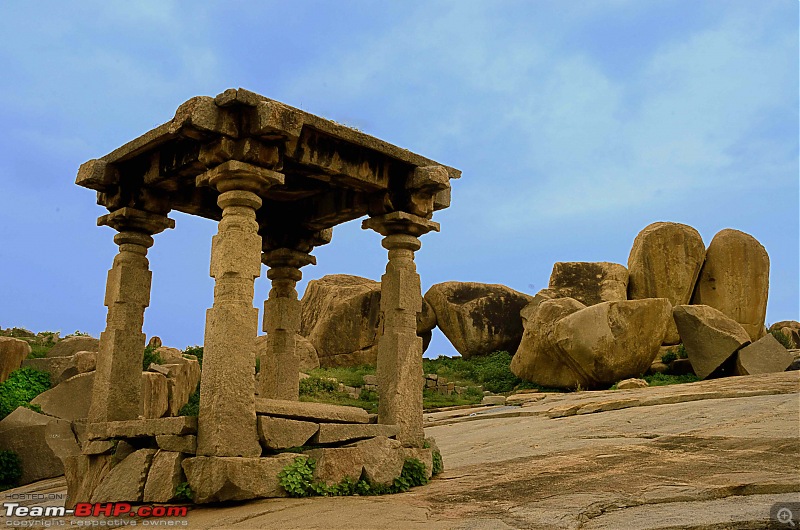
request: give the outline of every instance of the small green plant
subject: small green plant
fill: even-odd
[[[661,357],[661,362],[664,364],[668,365],[676,360],[678,357],[677,353],[671,349],[664,353]]]
[[[197,417],[199,413],[200,391],[200,384],[199,382],[194,392],[190,395],[187,403],[179,410],[178,415],[181,416],[190,416]]]
[[[41,414],[43,413],[43,411],[40,405],[36,404],[28,403],[24,403],[20,406],[22,406],[29,409]]]
[[[378,393],[374,390],[370,390],[362,389],[359,395],[359,400],[366,402],[377,402],[379,399]]]
[[[0,384],[0,419],[5,417],[18,407],[29,404],[30,401],[43,392],[50,388],[50,373],[27,367],[23,367],[11,373],[8,379]]]
[[[783,346],[787,349],[793,349],[795,347],[791,338],[780,330],[777,329],[770,332],[771,335]]]
[[[675,349],[676,352],[679,359],[688,359],[688,353],[683,343],[680,343]]]
[[[444,469],[443,460],[440,452],[437,448],[432,451],[432,473],[434,476],[438,475],[442,473]]]
[[[174,494],[175,494],[175,500],[178,502],[191,502],[194,496],[193,492],[188,482],[182,482],[176,486]]]
[[[281,485],[290,497],[306,497],[313,494],[313,475],[315,467],[315,462],[312,458],[297,457],[294,461],[286,466],[278,475],[280,485]]]
[[[143,371],[146,371],[152,363],[157,364],[162,364],[163,360],[159,354],[155,352],[156,348],[152,346],[148,346],[144,348],[143,361]]]
[[[88,333],[82,332],[78,330],[77,330],[73,333],[66,336],[69,337],[73,337],[90,336],[90,334]]]
[[[20,458],[15,452],[8,450],[2,450],[0,453],[0,490],[4,490],[16,486],[22,475],[22,467]]]
[[[203,355],[204,350],[203,346],[199,346],[195,345],[196,346],[188,346],[183,352],[184,355],[192,355],[196,357],[201,367],[202,367]]]

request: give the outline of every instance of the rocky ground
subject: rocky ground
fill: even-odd
[[[405,494],[365,498],[275,499],[224,506],[202,506],[189,512],[189,528],[365,528],[501,529],[510,528],[611,528],[615,529],[682,528],[784,528],[769,518],[771,506],[779,502],[800,502],[800,371],[775,374],[727,378],[677,386],[565,394],[531,395],[519,406],[464,409],[426,414],[426,433],[436,438],[445,460],[446,472],[428,485]],[[63,494],[63,479],[53,479],[5,493]]]

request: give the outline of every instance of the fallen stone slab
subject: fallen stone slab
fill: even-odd
[[[336,424],[324,423],[319,425],[319,430],[312,440],[313,444],[324,444],[342,442],[367,438],[382,437],[391,438],[397,436],[400,428],[396,425],[374,424]]]
[[[72,421],[86,418],[88,415],[94,378],[94,372],[89,372],[76,375],[37,396],[30,403],[39,405],[45,414]]]
[[[274,416],[295,419],[334,423],[369,423],[369,414],[362,408],[318,403],[268,399],[256,399],[256,412],[260,415]]]
[[[745,329],[738,323],[713,307],[702,305],[680,305],[673,308],[673,315],[682,341],[686,349],[689,360],[698,378],[704,379],[710,375],[743,346],[750,342],[750,338]]]
[[[131,420],[88,424],[87,440],[104,440],[120,438],[154,437],[160,435],[178,435],[197,434],[197,418],[186,416],[164,418]]]
[[[794,359],[793,355],[782,345],[778,341],[772,334],[767,334],[755,342],[744,347],[737,352],[736,371],[737,375],[752,375],[768,373],[783,372],[791,365]]]
[[[92,493],[91,502],[141,502],[147,476],[156,451],[152,449],[140,449],[127,456],[123,461],[113,467],[105,478],[101,481],[96,490]]]
[[[280,497],[288,496],[286,492],[280,485],[278,474],[288,465],[294,462],[296,458],[305,458],[299,454],[285,453],[276,456],[260,458],[236,457],[194,457],[183,460],[182,466],[194,495],[194,502],[200,504],[212,502],[235,501],[259,498]]]
[[[156,442],[159,448],[164,450],[189,454],[196,454],[197,439],[196,435],[156,435]]]
[[[186,456],[179,452],[175,452],[159,450],[154,457],[147,476],[143,494],[143,502],[164,503],[172,501],[175,497],[175,492],[178,485],[184,482],[184,473],[182,467],[182,463]]]
[[[258,416],[258,430],[259,436],[262,446],[268,449],[277,450],[303,446],[318,432],[320,426],[317,423],[290,419],[266,416]]]

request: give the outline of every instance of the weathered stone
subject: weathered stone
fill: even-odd
[[[670,222],[657,222],[647,226],[636,236],[628,260],[628,299],[667,298],[673,306],[688,304],[705,258],[705,246],[699,233],[693,228],[687,225]],[[670,323],[665,340],[665,344],[677,344],[680,339],[673,319]]]
[[[82,444],[81,454],[86,455],[90,455],[111,454],[115,448],[114,442],[107,440],[99,440],[95,441],[87,441]]]
[[[0,448],[13,451],[20,457],[22,468],[22,475],[18,484],[23,485],[40,480],[61,475],[64,469],[61,459],[81,453],[72,431],[69,422],[43,415],[24,407],[19,407],[0,422]]]
[[[416,459],[420,461],[425,465],[426,473],[426,478],[431,479],[433,472],[433,448],[402,448],[403,460],[411,458],[412,459]]]
[[[465,358],[487,355],[499,350],[514,352],[519,345],[523,332],[523,323],[519,315],[521,310],[533,300],[532,296],[518,292],[503,285],[466,282],[445,282],[431,286],[425,295],[425,299],[434,309],[439,327],[457,351]]]
[[[501,395],[487,395],[482,398],[481,403],[483,405],[506,405],[506,397]]]
[[[196,454],[196,435],[157,435],[156,440],[158,447],[166,451],[186,453],[187,454]]]
[[[366,438],[382,437],[391,438],[395,437],[399,434],[399,429],[396,425],[376,424],[343,424],[321,423],[318,431],[312,440],[313,444],[324,444],[351,441]]]
[[[323,448],[304,451],[303,454],[315,461],[314,479],[329,485],[335,485],[346,479],[357,481],[361,478],[363,471],[363,454],[357,447],[338,447],[336,448]]]
[[[91,502],[141,502],[148,473],[154,456],[157,451],[153,449],[141,449],[132,453],[118,464],[114,466],[91,495]]]
[[[319,429],[319,424],[311,422],[274,417],[264,416],[258,416],[258,428],[261,445],[268,449],[277,450],[303,446],[316,434]]]
[[[361,456],[360,461],[363,466],[363,477],[371,484],[390,485],[401,475],[406,454],[402,447],[402,443],[384,436],[379,436],[369,439],[354,443],[347,447],[357,448]],[[409,452],[412,452],[416,455],[425,449],[409,448]]]
[[[704,305],[681,305],[673,308],[673,315],[693,369],[699,378],[704,379],[710,375],[743,346],[751,341],[745,329],[741,325],[718,310],[712,307]]]
[[[610,385],[622,379],[643,375],[650,365],[661,344],[671,317],[671,305],[667,299],[658,298],[615,302],[603,302],[578,311],[559,320],[554,326],[553,337],[558,347],[555,351],[561,360],[583,376],[589,388]]]
[[[99,339],[87,336],[74,336],[72,337],[67,337],[57,342],[47,353],[46,357],[69,357],[81,351],[99,352]]]
[[[285,400],[256,399],[256,410],[259,415],[275,416],[293,419],[307,420],[319,422],[342,423],[369,423],[369,414],[362,408],[310,402],[300,402]]]
[[[185,457],[182,453],[159,450],[154,457],[147,476],[143,493],[143,501],[154,503],[166,503],[170,502],[174,499],[177,486],[184,482],[184,475],[182,467],[182,463]]]
[[[153,336],[148,340],[147,347],[155,349],[159,348],[163,345],[162,340],[159,336]]]
[[[25,341],[20,339],[9,337],[0,337],[0,383],[6,380],[11,373],[22,366],[23,360],[31,353],[31,346]]]
[[[647,382],[644,379],[632,378],[623,380],[617,383],[617,389],[621,390],[628,389],[640,388],[644,388],[649,386]]]
[[[627,299],[628,270],[622,265],[608,262],[558,262],[554,264],[549,283],[548,290],[557,293],[558,297],[570,297],[588,306],[610,301],[623,301]]]
[[[66,457],[63,461],[64,470],[67,487],[67,499],[64,506],[68,509],[74,508],[77,502],[90,502],[92,494],[111,470],[112,464],[112,455],[108,454],[94,455],[86,455],[78,454]]]
[[[160,418],[167,412],[169,403],[169,396],[167,378],[162,374],[151,372],[142,372],[142,400],[140,408],[141,415],[145,418]]]
[[[299,334],[295,334],[295,345],[297,354],[299,358],[300,368],[300,372],[306,372],[320,367],[319,359],[314,345],[306,338]],[[256,340],[256,349],[257,355],[263,355],[267,342],[267,335],[261,335]]]
[[[229,457],[197,457],[184,459],[182,466],[194,495],[194,503],[204,503],[245,500],[258,498],[281,497],[288,496],[280,485],[278,475],[285,467],[301,456],[293,453],[284,453],[273,457],[257,458]]]
[[[70,421],[87,418],[91,400],[95,371],[76,375],[62,382],[34,398],[31,403],[40,406],[45,414]]]
[[[653,362],[647,372],[651,374],[660,373],[664,373],[668,372],[670,367],[666,364],[660,361]]]
[[[92,423],[88,424],[87,440],[105,440],[115,438],[153,437],[161,435],[180,435],[195,434],[197,430],[197,418],[186,416],[152,419],[132,420],[102,423]]]
[[[778,372],[784,372],[792,363],[793,359],[793,355],[770,334],[768,334],[755,342],[740,349],[737,354],[736,369],[737,375],[751,375]]]
[[[585,388],[589,383],[584,376],[562,360],[557,351],[557,346],[553,335],[555,326],[561,319],[585,308],[583,304],[571,298],[557,298],[534,302],[521,311],[525,329],[521,343],[512,360],[510,368],[513,373],[522,379],[534,382],[542,386],[553,388],[574,388],[580,385]]]
[[[696,305],[707,305],[720,311],[725,315],[742,325],[752,342],[763,336],[769,285],[769,257],[763,246],[753,237],[737,230],[725,229],[716,234],[707,249],[705,262],[701,270],[691,304]]]
[[[176,348],[164,346],[159,346],[154,350],[154,354],[158,355],[161,358],[162,362],[161,364],[171,364],[175,363],[177,359],[182,359],[183,355],[181,350]]]
[[[174,364],[166,364],[162,365],[166,372],[168,391],[168,415],[173,416],[177,416],[181,408],[188,403],[190,397],[195,391],[200,381],[201,375],[201,369],[197,360],[183,359],[179,362]]]
[[[793,344],[793,348],[800,348],[800,322],[794,321],[780,321],[771,325],[768,330],[771,333],[776,332],[780,332],[787,336]]]

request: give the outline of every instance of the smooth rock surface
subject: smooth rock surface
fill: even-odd
[[[750,342],[750,338],[742,326],[713,307],[701,305],[682,305],[673,308],[673,315],[690,362],[697,376],[702,379],[706,378],[721,366],[739,349]]]
[[[95,372],[89,372],[76,375],[62,382],[39,395],[31,401],[32,404],[39,405],[44,413],[53,416],[70,421],[87,418],[90,405]]]
[[[707,249],[705,262],[701,270],[692,300],[692,305],[707,305],[717,309],[730,318],[741,324],[753,342],[763,336],[769,286],[769,275],[770,261],[766,250],[755,238],[741,231],[726,228],[715,235]]]
[[[628,271],[623,265],[607,262],[558,262],[554,264],[549,283],[548,291],[556,293],[558,297],[570,297],[588,306],[608,301],[622,301],[627,299]]]
[[[513,352],[518,348],[523,332],[523,325],[520,311],[533,300],[532,296],[518,292],[504,285],[469,282],[445,282],[432,286],[424,295],[425,301],[431,305],[436,315],[437,325],[459,353],[465,358],[487,355],[499,350]]]

